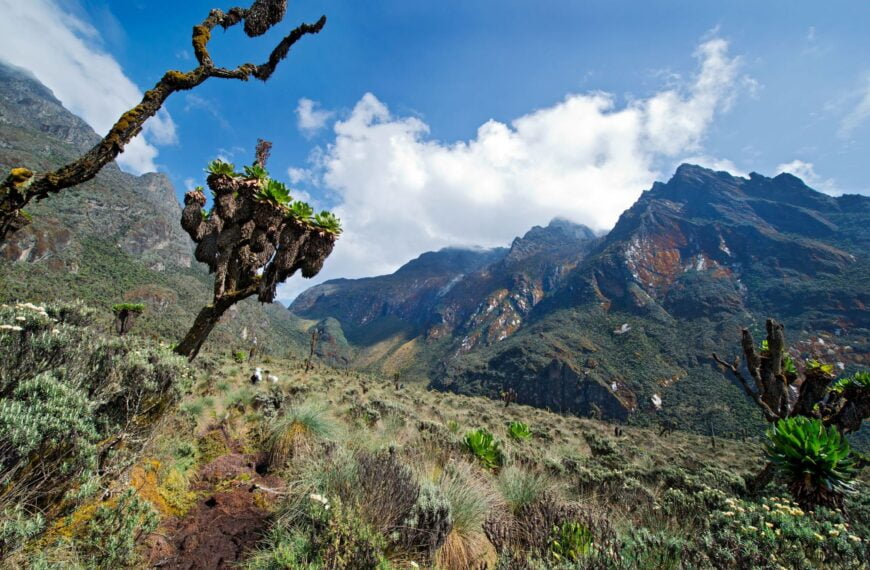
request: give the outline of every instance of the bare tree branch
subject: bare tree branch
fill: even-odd
[[[245,33],[250,37],[259,36],[282,20],[286,10],[287,0],[256,0],[249,9],[235,7],[228,11],[212,10],[202,23],[194,27],[192,33],[192,47],[199,65],[189,72],[167,71],[154,87],[146,92],[139,104],[122,115],[104,138],[80,158],[51,172],[38,175],[25,168],[13,168],[0,186],[0,243],[4,242],[11,234],[30,223],[29,216],[22,210],[32,199],[39,201],[63,190],[90,180],[105,166],[116,158],[136,135],[140,133],[146,121],[157,113],[169,96],[176,92],[193,89],[212,77],[245,81],[254,78],[266,81],[274,72],[278,64],[287,57],[291,47],[306,35],[319,33],[327,21],[323,15],[315,24],[303,23],[285,36],[273,50],[267,61],[261,64],[245,63],[232,70],[215,66],[208,49],[212,31],[217,26],[226,29],[244,22]]]

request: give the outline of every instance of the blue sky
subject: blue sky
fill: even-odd
[[[192,183],[201,184],[204,163],[220,154],[240,164],[248,163],[257,137],[273,140],[272,174],[292,180],[300,195],[339,211],[347,229],[322,277],[359,276],[389,271],[422,251],[450,245],[499,245],[558,214],[603,230],[655,179],[666,179],[680,161],[689,160],[739,173],[791,170],[819,190],[831,193],[870,191],[866,165],[870,130],[870,40],[866,33],[870,4],[863,2],[768,1],[764,2],[485,0],[416,1],[292,0],[285,21],[265,37],[249,40],[238,30],[216,33],[210,47],[218,64],[261,61],[286,29],[327,14],[325,31],[300,42],[268,83],[213,80],[192,92],[172,95],[163,114],[126,158],[128,171],[159,169],[171,178],[181,194]],[[0,56],[31,70],[100,132],[109,126],[124,103],[152,85],[167,68],[191,69],[190,29],[221,1],[0,0],[5,12],[31,13],[37,33],[0,41]],[[281,292],[287,300],[306,285],[295,281]],[[39,37],[51,37],[41,54],[32,49]]]

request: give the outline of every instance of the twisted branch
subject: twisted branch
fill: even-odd
[[[0,186],[0,245],[12,234],[30,223],[30,218],[22,209],[33,199],[40,201],[67,188],[78,185],[94,178],[100,170],[119,155],[133,138],[140,133],[145,122],[156,114],[169,96],[178,91],[191,90],[212,77],[245,81],[254,78],[264,81],[270,78],[279,63],[287,57],[291,47],[305,35],[319,33],[327,22],[324,15],[314,24],[303,23],[293,30],[273,49],[267,61],[261,64],[245,63],[233,69],[215,66],[208,49],[212,31],[217,25],[225,30],[244,21],[244,31],[250,38],[261,35],[284,18],[287,0],[255,0],[250,9],[235,7],[228,11],[212,10],[202,23],[194,27],[192,33],[192,46],[199,66],[188,72],[168,70],[152,89],[146,91],[140,103],[122,115],[104,138],[80,158],[52,172],[37,175],[25,168],[14,168]]]

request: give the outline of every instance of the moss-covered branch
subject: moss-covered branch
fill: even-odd
[[[265,81],[273,74],[277,66],[288,54],[291,47],[305,35],[320,33],[326,22],[325,15],[313,24],[302,24],[285,36],[273,50],[267,61],[261,64],[245,63],[233,69],[215,66],[208,49],[213,29],[219,26],[225,30],[244,21],[244,32],[250,37],[260,36],[282,20],[286,11],[287,0],[255,0],[249,9],[235,7],[228,11],[212,10],[203,22],[193,28],[192,47],[199,65],[188,73],[172,70],[165,73],[153,88],[147,91],[139,104],[122,115],[104,138],[80,158],[52,172],[36,174],[25,168],[14,168],[0,185],[0,244],[11,234],[30,223],[29,217],[22,209],[32,200],[42,200],[62,190],[91,180],[101,169],[116,158],[136,135],[140,133],[146,121],[157,113],[171,94],[180,91],[191,90],[212,77],[246,81],[253,77]]]

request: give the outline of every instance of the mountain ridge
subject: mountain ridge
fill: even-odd
[[[711,419],[724,429],[738,430],[741,422],[753,425],[753,410],[738,387],[715,370],[709,362],[710,352],[733,353],[742,326],[757,327],[767,315],[785,321],[795,351],[822,356],[845,369],[870,363],[868,344],[870,290],[860,275],[866,274],[870,198],[855,196],[830,197],[812,189],[790,173],[770,178],[753,172],[746,179],[688,164],[680,166],[668,182],[656,182],[624,213],[611,231],[599,237],[587,229],[576,242],[563,240],[558,221],[515,239],[505,256],[456,281],[438,304],[422,307],[412,303],[403,309],[428,327],[404,328],[395,321],[389,333],[370,338],[341,310],[316,312],[316,304],[291,304],[290,310],[302,317],[329,318],[331,330],[355,331],[347,337],[350,351],[362,356],[355,365],[427,380],[433,388],[495,397],[508,388],[516,391],[521,402],[580,415],[600,415],[643,422],[671,419],[704,430]],[[371,296],[386,276],[356,284]],[[343,295],[352,282],[332,283],[331,297]],[[652,404],[653,396],[664,401],[662,410]],[[389,278],[401,283],[401,271]]]

